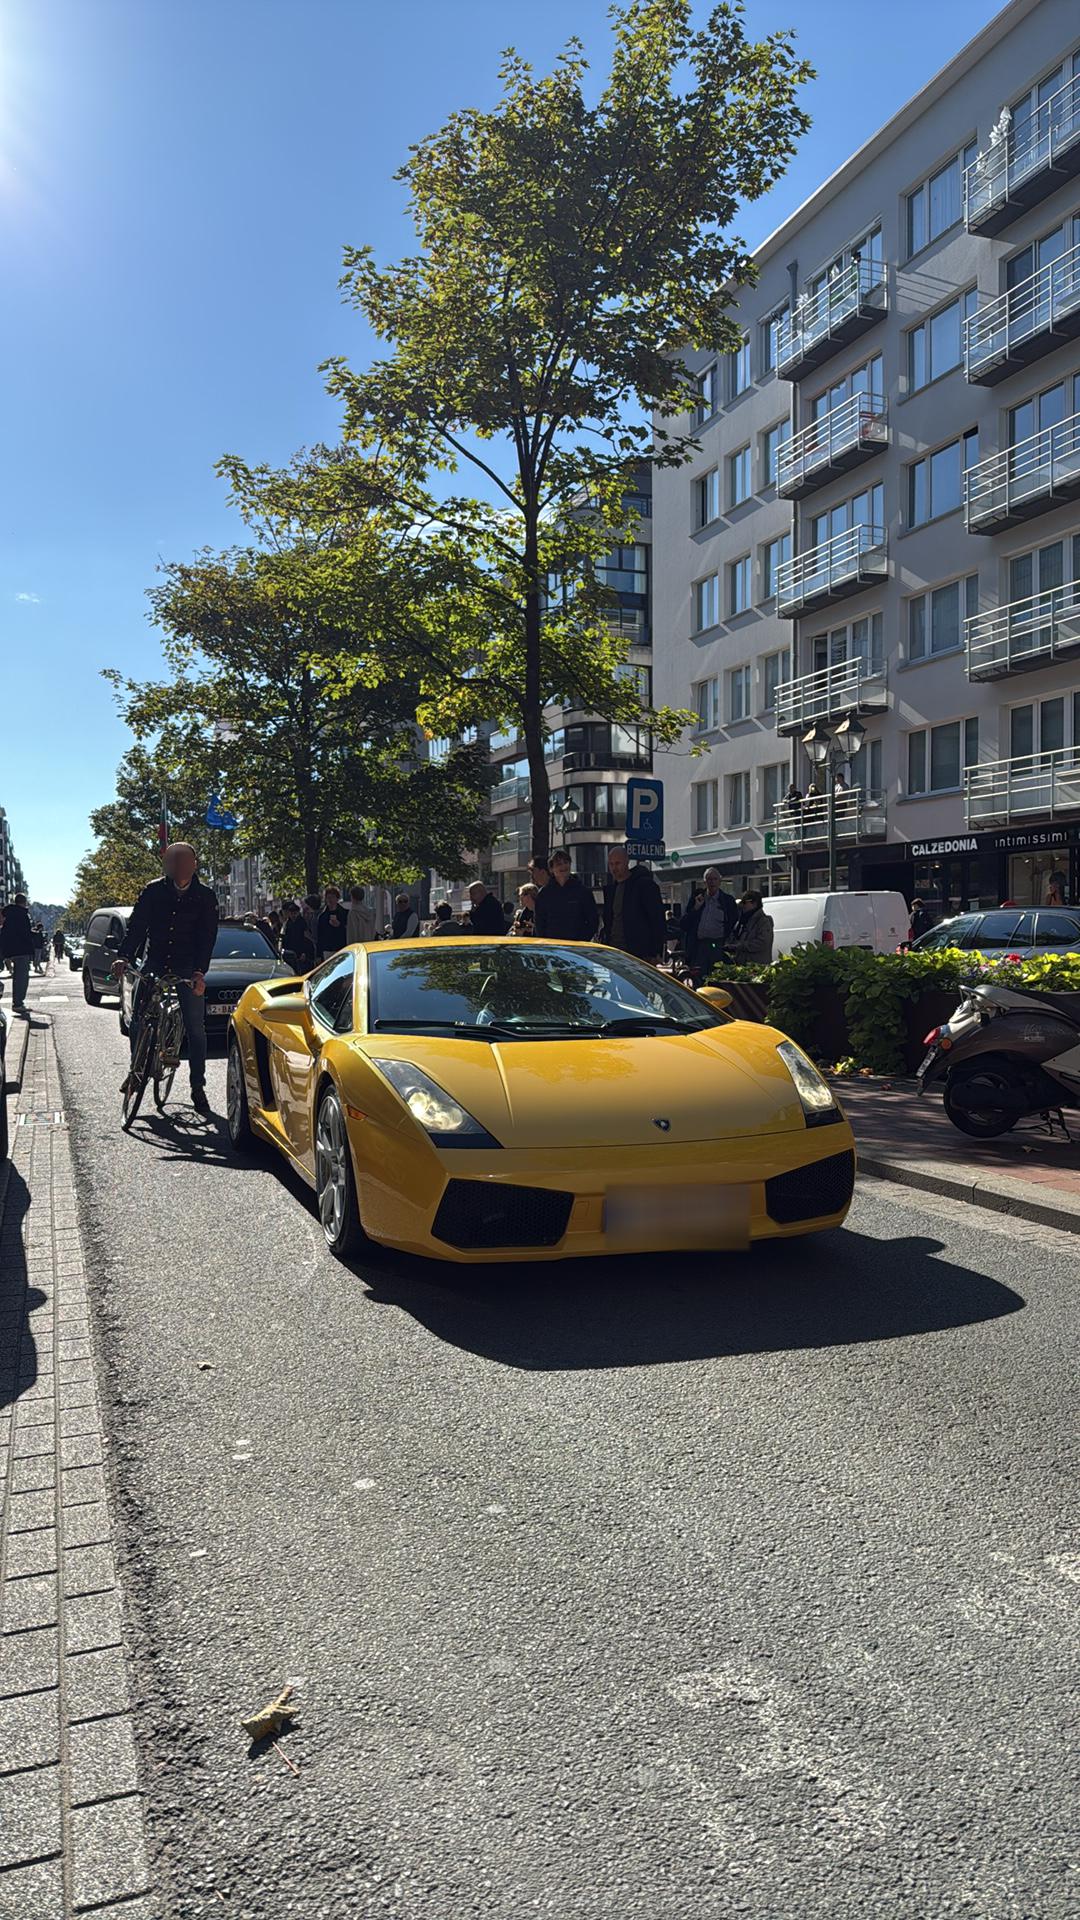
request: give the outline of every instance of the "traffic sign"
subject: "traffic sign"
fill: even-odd
[[[776,830],[766,830],[764,836],[764,852],[766,856],[775,856],[778,851],[778,835]]]
[[[627,785],[627,851],[646,857],[659,857],[663,850],[664,820],[663,782],[657,779],[631,778]]]

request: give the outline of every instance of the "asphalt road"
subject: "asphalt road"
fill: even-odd
[[[142,1765],[168,1918],[504,1920],[541,1913],[564,1920],[835,1920],[857,1915],[1053,1920],[1080,1912],[1080,1890],[1067,1877],[1075,1808],[1069,1785],[1080,1555],[1064,1524],[1074,1468],[1076,1240],[866,1182],[846,1230],[814,1245],[737,1258],[458,1271],[389,1257],[345,1268],[326,1254],[307,1196],[275,1162],[234,1165],[223,1130],[183,1109],[118,1130],[124,1052],[114,1013],[51,1002],[79,1178],[136,1617]],[[291,1678],[303,1694],[303,1722],[281,1746],[251,1757],[237,1722]],[[224,1111],[224,1062],[216,1061],[209,1091]]]

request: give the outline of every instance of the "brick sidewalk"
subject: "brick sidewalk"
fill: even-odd
[[[1080,1141],[1047,1136],[1034,1121],[1023,1121],[1011,1133],[980,1142],[961,1133],[945,1116],[939,1088],[920,1099],[912,1081],[854,1077],[837,1079],[835,1085],[855,1131],[862,1167],[930,1190],[954,1194],[997,1209],[1080,1231]],[[1080,1135],[1080,1121],[1072,1115],[1072,1133]]]
[[[26,1054],[19,1093],[8,1095],[13,1157],[0,1170],[0,1459],[3,1465],[3,1503],[0,1518],[0,1920],[69,1920],[76,1914],[108,1916],[108,1920],[163,1920],[159,1903],[151,1896],[121,1632],[121,1600],[113,1551],[84,1267],[70,1151],[62,1114],[52,1029],[44,1015],[35,1012],[28,1028],[17,1018],[9,1031],[9,1074],[16,1072],[25,1038]]]

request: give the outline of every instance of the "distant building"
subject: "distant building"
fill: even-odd
[[[16,855],[6,810],[0,807],[0,904],[10,900],[17,892],[28,892],[25,876],[21,864]]]

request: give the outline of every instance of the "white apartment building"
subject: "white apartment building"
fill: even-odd
[[[670,894],[714,863],[733,887],[752,883],[774,892],[826,884],[830,778],[813,794],[804,734],[855,718],[866,736],[833,807],[840,884],[917,892],[937,907],[1044,901],[1051,875],[1065,875],[1068,899],[1080,899],[1080,9],[1074,0],[1015,0],[757,250],[758,282],[733,311],[746,336],[739,355],[688,357],[699,384],[699,452],[683,470],[653,473],[653,602],[655,699],[699,715],[679,750],[654,756],[665,782],[668,858],[658,874]],[[807,798],[785,807],[789,781]]]

